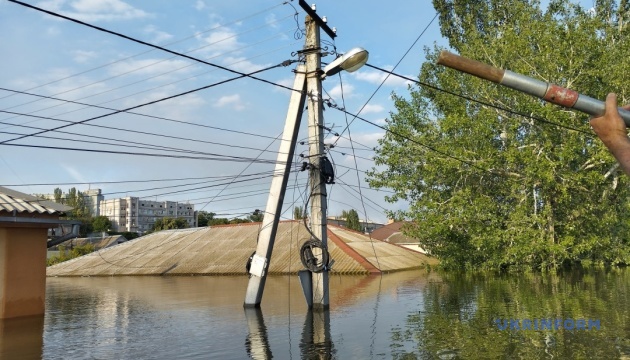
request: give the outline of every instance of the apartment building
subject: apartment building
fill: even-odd
[[[174,218],[184,218],[188,223],[190,227],[197,227],[197,213],[194,209],[194,204],[166,201],[153,201],[141,199],[137,197],[126,197],[116,199],[102,200],[100,203],[100,215],[108,217],[112,224],[112,231],[124,232],[125,231],[143,233],[151,229],[158,219],[167,217]]]

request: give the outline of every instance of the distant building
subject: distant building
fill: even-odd
[[[371,233],[372,238],[394,244],[426,254],[427,252],[421,245],[419,240],[410,237],[403,234],[402,229],[407,222],[401,221],[395,222],[393,221]]]
[[[101,193],[101,189],[89,189],[81,194],[83,194],[86,206],[89,210],[92,216],[98,216],[100,213],[100,203],[104,200],[104,196]]]
[[[362,229],[364,233],[368,234],[377,229],[384,226],[384,224],[378,223],[368,220],[364,220],[360,219],[359,221]],[[347,223],[346,218],[339,216],[327,216],[327,224],[332,225],[343,227],[347,227]]]
[[[89,189],[85,191],[80,191],[83,196],[85,204],[91,216],[98,216],[100,213],[100,202],[104,200],[104,197],[101,193],[101,189]],[[37,196],[54,202],[55,198],[54,194],[39,194],[35,196]],[[66,194],[63,195],[66,196]]]
[[[167,217],[174,218],[184,218],[188,223],[189,227],[197,227],[197,213],[194,209],[194,204],[166,201],[154,201],[144,200],[137,197],[127,197],[115,199],[103,200],[100,203],[100,215],[108,217],[112,224],[112,231],[123,232],[138,232],[143,233],[153,228],[153,226],[158,219]]]

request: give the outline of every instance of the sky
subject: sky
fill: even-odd
[[[267,82],[244,78],[231,81],[237,74],[50,15],[4,0],[0,2],[0,43],[3,55],[0,59],[0,144],[0,180],[0,185],[28,193],[52,193],[54,188],[101,189],[106,199],[135,196],[148,199],[191,202],[196,210],[212,211],[222,217],[240,217],[257,209],[264,209],[280,142],[275,140],[282,132],[291,93],[295,65],[270,69],[255,75]],[[304,12],[296,1],[211,1],[42,0],[26,3],[245,74],[297,59],[296,52],[303,47]],[[368,63],[415,79],[425,58],[424,47],[445,46],[431,1],[345,1],[317,0],[317,13],[338,31],[334,41],[322,32],[323,46],[341,53],[358,46],[370,51]],[[324,113],[327,143],[337,144],[328,154],[336,169],[337,184],[328,185],[328,216],[340,215],[343,210],[356,209],[362,219],[386,223],[385,210],[406,209],[406,202],[386,203],[387,189],[370,189],[363,174],[375,166],[371,158],[383,130],[328,107]],[[324,97],[367,120],[382,125],[394,109],[391,94],[408,96],[408,83],[396,77],[385,80],[386,74],[365,66],[358,71],[328,78],[323,83]],[[293,206],[303,206],[308,172],[293,172],[288,182],[283,218],[291,218]],[[221,82],[227,82],[185,95],[111,115],[107,114]],[[299,140],[306,141],[307,115],[303,117]],[[308,146],[298,144],[296,154],[308,155]],[[61,129],[19,139],[23,136],[66,125]],[[321,60],[328,63],[335,58],[330,54]]]

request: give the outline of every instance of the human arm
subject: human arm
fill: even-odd
[[[609,93],[606,99],[604,116],[591,118],[590,123],[591,127],[604,144],[610,151],[616,159],[626,174],[630,176],[630,139],[627,132],[626,126],[617,109],[617,99],[615,93]],[[625,109],[630,109],[630,106],[626,106]]]

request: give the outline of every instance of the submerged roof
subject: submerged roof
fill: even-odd
[[[75,238],[67,240],[49,249],[49,250],[53,250],[61,246],[68,248],[75,246],[83,246],[87,244],[93,245],[96,250],[113,246],[120,243],[128,241],[125,237],[121,235],[114,235],[110,236],[99,237],[81,238]]]
[[[395,244],[417,244],[420,242],[418,240],[410,237],[403,234],[402,229],[407,223],[406,221],[400,221],[388,224],[378,229],[375,229],[371,234],[372,238],[384,241]]]
[[[260,223],[255,223],[163,231],[151,234],[59,264],[47,268],[47,276],[87,276],[134,275],[211,275],[246,274],[245,265],[248,259],[255,250]],[[377,240],[371,240],[365,235],[342,228],[328,226],[328,247],[330,258],[335,260],[331,272],[341,274],[357,274],[376,273],[420,268],[428,264],[437,264],[436,260],[418,252]],[[299,258],[299,248],[310,236],[301,221],[286,221],[279,224],[269,269],[269,274],[285,274],[294,273],[304,268]]]
[[[0,212],[13,212],[22,213],[59,214],[70,210],[73,208],[47,200],[40,199],[34,196],[13,190],[0,186]]]

